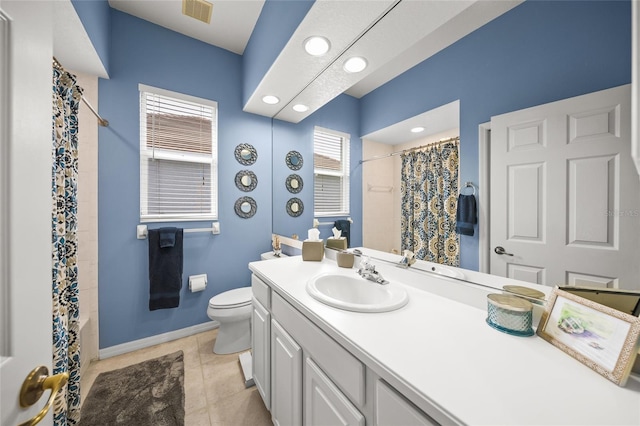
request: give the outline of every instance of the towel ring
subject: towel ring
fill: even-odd
[[[472,182],[468,181],[465,184],[465,188],[463,188],[463,190],[470,187],[474,190],[473,191],[471,195],[476,195],[476,187]]]

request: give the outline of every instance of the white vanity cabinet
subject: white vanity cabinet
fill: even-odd
[[[362,363],[317,327],[262,281],[254,275],[251,282],[254,289],[253,336],[254,380],[265,403],[271,414],[274,425],[343,425],[364,426],[366,417],[360,411],[365,405],[365,380],[366,368]],[[264,334],[270,332],[270,345],[265,345]],[[263,311],[265,304],[271,308]],[[270,317],[270,325],[265,323]],[[263,366],[270,366],[264,371]]]
[[[253,368],[254,380],[266,406],[270,411],[274,425],[332,425],[353,426],[378,425],[383,426],[408,425],[433,425],[438,424],[407,400],[399,393],[370,370],[358,359],[318,327],[257,276],[252,275],[253,301],[252,328]],[[366,380],[375,385],[366,386]]]
[[[270,355],[271,351],[271,315],[269,311],[270,307],[270,289],[266,284],[256,277],[252,275],[252,289],[253,293],[252,308],[252,333],[251,337],[252,349],[252,371],[254,382],[267,408],[270,409],[271,395],[271,359]]]
[[[396,282],[407,291],[409,302],[401,309],[380,313],[364,313],[334,308],[315,299],[307,290],[309,283],[321,276],[336,275],[354,276],[355,271],[338,267],[331,258],[318,262],[306,262],[295,256],[274,261],[250,263],[255,298],[266,311],[256,308],[254,312],[255,341],[254,354],[266,368],[256,380],[262,387],[261,394],[277,425],[362,425],[371,426],[444,424],[449,425],[585,424],[600,425],[640,425],[640,376],[631,374],[626,387],[617,386],[554,346],[537,337],[523,338],[499,332],[486,324],[486,297],[492,290],[411,269],[401,269],[380,260],[379,270],[392,285]],[[514,280],[499,281],[493,288],[488,277],[478,276],[498,293],[505,284],[520,285]],[[375,259],[386,259],[390,254],[363,249]],[[567,394],[582,402],[577,405],[566,404]],[[428,271],[431,263],[418,261],[416,265]],[[545,410],[531,410],[532,399]],[[481,274],[465,270],[464,274]],[[525,377],[514,381],[513,376]]]
[[[302,349],[289,335],[276,320],[272,320],[271,329],[271,382],[272,386],[271,399],[271,413],[273,422],[275,426],[294,425],[302,424]]]

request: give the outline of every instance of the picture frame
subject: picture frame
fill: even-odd
[[[541,317],[537,330],[538,336],[552,344],[621,387],[625,385],[637,355],[640,332],[640,318],[631,315],[563,290],[556,286],[550,294],[546,308]]]

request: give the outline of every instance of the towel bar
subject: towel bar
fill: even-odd
[[[219,222],[213,222],[210,228],[188,228],[183,230],[184,233],[209,232],[215,235],[220,233],[220,226]],[[138,239],[146,239],[148,234],[148,230],[147,225],[137,225],[137,230],[136,234]]]
[[[330,225],[334,225],[334,222],[319,222],[317,218],[314,218],[313,221],[313,228],[316,228],[320,226]],[[353,220],[349,217],[345,220],[347,220],[351,223],[353,223]]]

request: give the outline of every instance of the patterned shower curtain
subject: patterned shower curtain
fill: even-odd
[[[415,253],[416,258],[453,266],[459,266],[459,237],[456,231],[456,210],[459,180],[459,168],[458,141],[454,141],[430,146],[401,155],[402,162],[401,193],[402,198],[401,213],[401,234],[402,250],[408,249]]]
[[[77,144],[78,128],[78,109],[83,90],[77,85],[75,76],[53,67],[53,140],[52,197],[53,204],[52,219],[52,284],[53,306],[53,374],[69,372],[69,380],[65,390],[59,393],[54,403],[54,425],[64,426],[77,424],[80,416],[80,359],[79,336],[79,299],[77,257],[77,198],[78,158]]]

